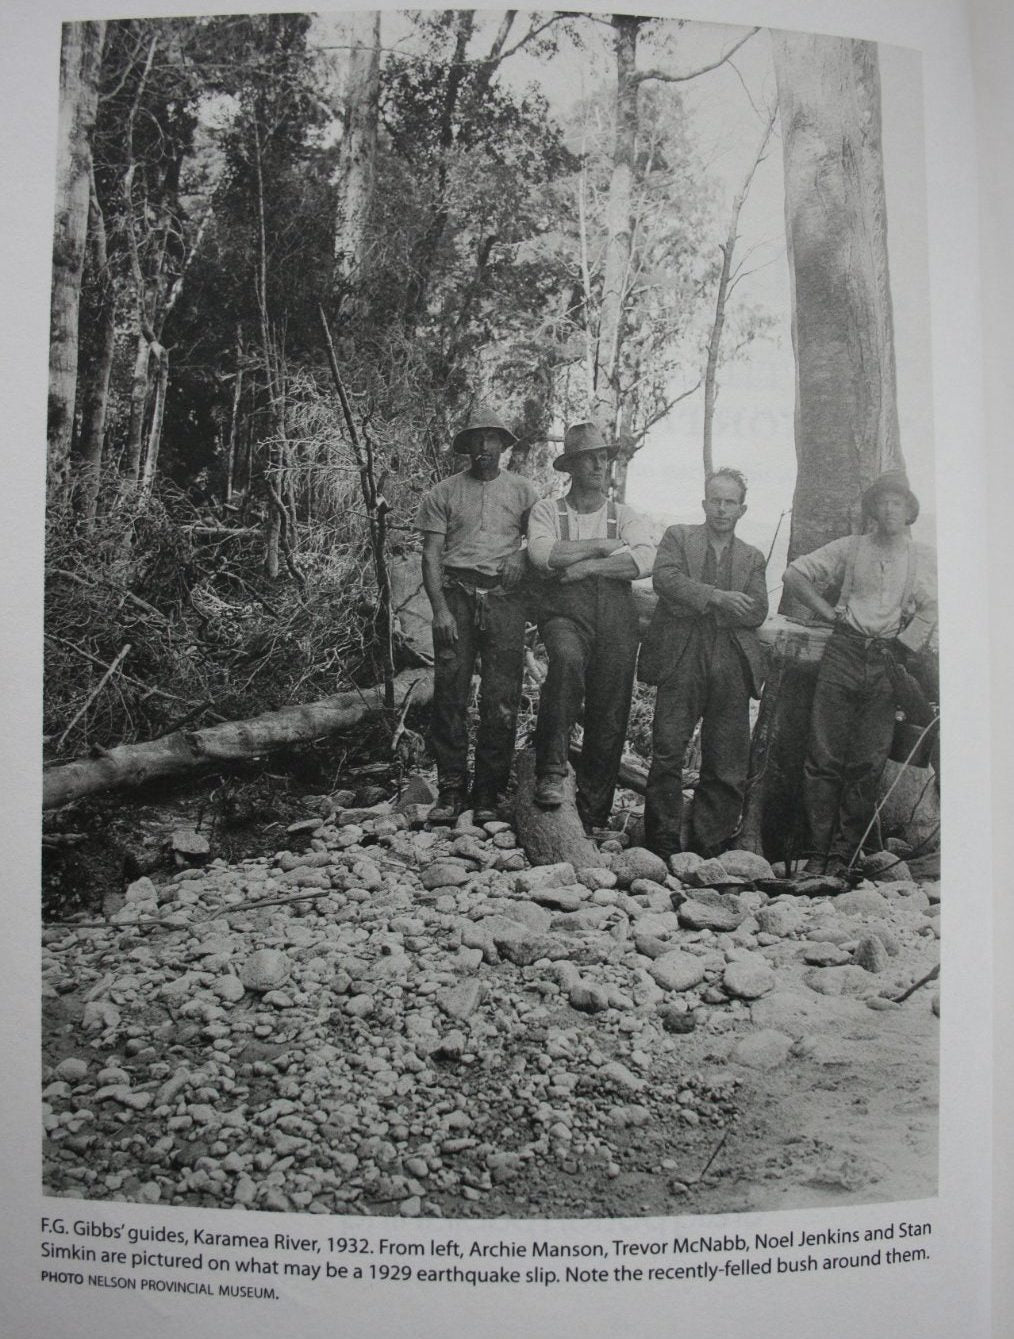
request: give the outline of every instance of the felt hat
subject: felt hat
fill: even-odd
[[[607,451],[609,458],[613,459],[617,453],[617,448],[609,446],[600,428],[593,421],[580,421],[567,428],[564,438],[564,452],[553,461],[554,468],[559,471],[566,471],[574,458],[586,453],[603,450]]]
[[[864,492],[861,500],[862,515],[868,519],[873,519],[873,510],[877,501],[884,493],[893,492],[904,496],[908,504],[907,524],[912,525],[918,516],[920,508],[919,501],[911,489],[905,471],[901,469],[894,469],[883,472]]]
[[[496,431],[501,435],[505,449],[513,445],[518,440],[496,413],[486,407],[477,407],[472,412],[466,424],[455,434],[450,448],[456,454],[468,454],[472,434],[483,431]]]

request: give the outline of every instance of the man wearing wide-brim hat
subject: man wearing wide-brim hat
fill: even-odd
[[[936,551],[911,539],[909,529],[919,514],[919,504],[902,469],[882,473],[862,494],[861,513],[869,528],[863,534],[843,537],[794,560],[784,575],[784,591],[834,627],[818,671],[803,778],[803,799],[812,854],[806,872],[838,873],[856,865],[874,813],[879,781],[892,744],[900,678],[910,657],[927,646],[937,627]]]
[[[432,607],[435,666],[430,745],[437,764],[439,796],[429,817],[432,823],[452,823],[463,808],[469,791],[467,710],[476,656],[481,657],[479,721],[471,797],[478,823],[497,818],[497,803],[507,785],[513,753],[524,662],[525,605],[516,587],[528,568],[522,544],[537,491],[529,480],[500,468],[501,455],[517,440],[495,412],[479,407],[452,439],[452,452],[469,457],[470,467],[438,482],[422,499],[415,526],[423,535],[423,581]]]
[[[570,475],[570,488],[565,497],[544,499],[533,507],[529,523],[528,556],[541,577],[539,628],[549,659],[548,677],[542,687],[536,731],[536,804],[553,809],[562,803],[571,732],[583,708],[584,740],[577,775],[577,808],[587,828],[603,827],[610,814],[629,714],[639,635],[630,582],[651,572],[655,554],[647,524],[633,509],[607,499],[609,461],[615,454],[597,424],[584,420],[566,429],[563,453],[553,462],[556,469]]]

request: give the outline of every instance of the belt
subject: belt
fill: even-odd
[[[499,575],[492,575],[464,569],[444,569],[442,584],[445,588],[452,587],[462,590],[473,599],[473,622],[475,627],[481,631],[486,629],[487,602],[490,596],[501,596],[506,594]]]

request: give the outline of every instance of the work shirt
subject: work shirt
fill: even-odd
[[[654,564],[655,550],[647,521],[630,507],[618,502],[615,506],[617,521],[617,537],[623,545],[615,553],[630,553],[637,566],[637,578],[649,575]],[[554,545],[561,538],[557,499],[547,498],[536,503],[531,512],[528,529],[528,554],[533,565],[543,571],[550,571],[549,559]],[[567,504],[569,540],[607,539],[607,506],[605,502],[597,511],[581,514]]]
[[[848,626],[862,636],[898,640],[913,651],[921,650],[933,633],[937,623],[936,558],[933,548],[904,537],[901,543],[884,545],[875,541],[873,535],[864,535],[858,538],[846,536],[797,559],[790,565],[820,591],[845,581],[850,555],[855,554],[851,586],[841,606]]]
[[[492,576],[499,574],[504,561],[521,547],[521,540],[526,530],[528,514],[539,495],[529,479],[503,470],[493,480],[480,480],[465,471],[439,481],[421,500],[415,523],[416,529],[424,533],[437,533],[445,536],[442,569],[469,570]]]

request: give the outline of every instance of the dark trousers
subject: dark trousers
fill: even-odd
[[[874,813],[880,778],[891,747],[895,718],[895,697],[887,651],[882,644],[836,632],[829,641],[820,665],[813,703],[808,750],[803,773],[803,797],[812,850],[818,856],[831,854],[851,860]]]
[[[479,724],[475,750],[474,793],[480,799],[491,799],[506,790],[513,755],[524,660],[525,606],[521,596],[498,589],[474,593],[455,584],[444,587],[444,596],[457,624],[457,642],[436,653],[430,741],[441,789],[466,789],[468,740],[466,718],[475,659],[481,657]]]
[[[646,791],[645,834],[647,845],[665,858],[679,850],[683,803],[682,777],[685,754],[697,723],[701,720],[701,770],[691,816],[691,849],[703,855],[716,855],[737,830],[743,803],[750,753],[749,701],[750,682],[743,654],[730,635],[713,627],[695,630],[676,672],[658,683],[653,722],[652,759]]]
[[[541,691],[535,739],[537,775],[566,775],[571,732],[583,709],[584,735],[581,757],[577,769],[577,803],[582,819],[591,826],[602,826],[610,815],[629,715],[639,636],[637,617],[628,583],[599,578],[589,578],[569,586],[553,586],[542,594],[539,630],[549,658],[548,674]]]

